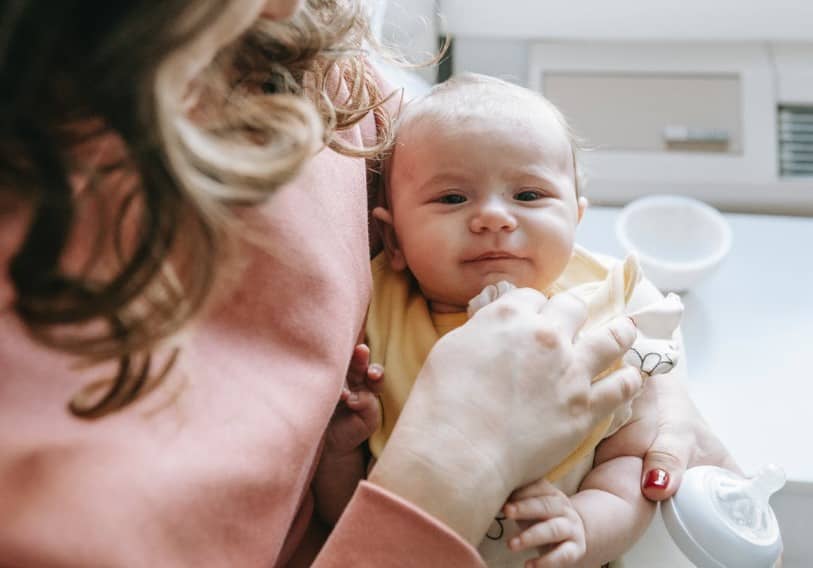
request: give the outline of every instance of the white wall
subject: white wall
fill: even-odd
[[[378,27],[379,36],[384,42],[397,47],[399,52],[412,62],[421,63],[432,59],[437,54],[437,13],[435,0],[367,0],[375,6],[374,27]],[[431,84],[436,76],[436,68],[418,68],[414,72]]]

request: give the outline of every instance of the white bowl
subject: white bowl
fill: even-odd
[[[625,251],[637,254],[645,275],[660,291],[685,291],[713,272],[730,250],[731,242],[731,230],[723,216],[714,208],[696,199],[674,195],[654,195],[634,200],[622,209],[616,223],[616,234]]]

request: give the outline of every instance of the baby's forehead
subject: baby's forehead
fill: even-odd
[[[407,108],[396,129],[394,157],[390,170],[401,171],[396,164],[413,163],[413,159],[432,160],[467,146],[490,145],[492,137],[509,135],[531,153],[530,160],[541,159],[559,161],[570,166],[575,150],[573,137],[563,117],[554,106],[537,94],[500,88],[496,89],[456,89],[418,101],[414,106]]]
[[[552,104],[538,94],[514,85],[500,83],[496,85],[467,84],[434,92],[407,106],[398,123],[396,131],[396,140],[406,141],[413,138],[431,135],[439,129],[450,129],[481,126],[487,129],[489,124],[515,125],[519,128],[532,128],[548,132],[561,134],[570,147],[572,140],[570,130],[563,116]]]
[[[529,162],[541,157],[552,160],[571,171],[578,179],[578,167],[575,156],[578,144],[564,117],[557,108],[540,94],[498,79],[473,75],[451,80],[437,86],[427,95],[407,104],[396,123],[395,141],[390,158],[385,163],[385,185],[389,194],[392,185],[410,184],[425,168],[428,159],[431,163],[448,163],[447,157],[458,152],[461,144],[478,146],[485,141],[487,147],[492,134],[511,132],[516,141],[525,141],[524,148],[520,149],[518,156],[527,151],[534,153]],[[448,153],[445,144],[452,144]]]

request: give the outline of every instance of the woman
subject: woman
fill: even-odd
[[[635,332],[625,320],[575,341],[584,307],[521,290],[511,294],[435,349],[413,391],[420,404],[409,405],[369,481],[361,486],[325,545],[326,531],[313,519],[310,480],[320,455],[322,435],[337,401],[370,295],[365,160],[386,143],[387,122],[379,87],[357,52],[365,31],[363,19],[343,2],[272,0],[122,2],[18,0],[0,2],[0,284],[0,556],[6,564],[31,566],[146,565],[386,565],[478,565],[473,547],[510,490],[541,475],[570,451],[595,422],[638,389],[637,374],[621,371],[591,387],[589,378],[629,346]],[[726,456],[700,422],[683,392],[677,392],[663,410],[670,435],[655,455],[677,455],[667,466],[675,479],[692,456],[684,451],[696,437],[714,461]],[[493,399],[496,386],[523,396]],[[475,410],[466,400],[483,401]]]

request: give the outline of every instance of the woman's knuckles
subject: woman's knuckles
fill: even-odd
[[[503,301],[495,305],[494,314],[497,319],[501,321],[513,320],[520,316],[521,310],[521,306],[519,303],[512,301]]]
[[[595,417],[594,415],[596,410],[589,387],[582,389],[572,389],[568,394],[567,404],[565,405],[566,417],[572,422],[574,429],[582,429],[589,428]]]
[[[550,351],[555,351],[561,349],[564,344],[563,338],[560,332],[548,325],[544,324],[540,324],[534,332],[533,336],[537,344],[544,349]]]

